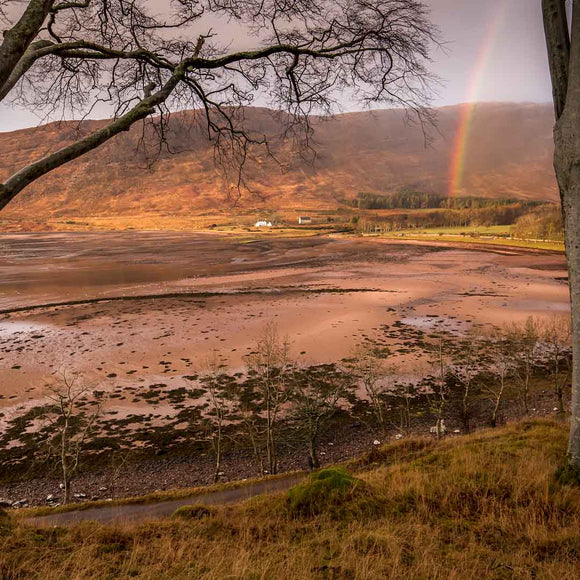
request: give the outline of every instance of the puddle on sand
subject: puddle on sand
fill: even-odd
[[[514,301],[509,305],[516,310],[521,310],[545,312],[570,312],[570,304],[567,302],[559,302],[539,300],[533,300],[522,300]]]
[[[400,319],[402,323],[419,329],[425,331],[444,331],[448,333],[459,335],[464,333],[468,326],[468,323],[462,321],[439,317],[419,316],[415,317],[408,317]]]
[[[0,321],[0,337],[6,337],[24,333],[39,333],[48,331],[52,328],[51,325],[25,322],[7,321]]]

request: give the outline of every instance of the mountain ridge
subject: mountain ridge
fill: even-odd
[[[313,163],[304,160],[292,147],[291,139],[279,137],[282,127],[274,112],[264,108],[246,108],[243,113],[250,131],[268,136],[281,166],[268,157],[264,150],[256,150],[246,169],[251,191],[244,191],[237,209],[281,209],[328,210],[347,205],[359,192],[386,193],[409,188],[442,195],[448,191],[457,134],[469,103],[436,108],[437,126],[431,129],[432,144],[425,148],[425,137],[419,125],[406,123],[404,110],[393,109],[343,113],[329,119],[313,118],[316,158]],[[227,210],[232,205],[224,198],[229,186],[214,162],[213,146],[198,123],[199,111],[189,110],[172,115],[168,123],[167,146],[150,168],[142,150],[137,151],[141,128],[136,126],[92,152],[44,176],[21,193],[2,211],[2,217],[42,217],[155,214],[190,215]],[[552,140],[553,110],[550,104],[520,103],[482,103],[474,106],[465,158],[464,178],[458,195],[557,201],[558,195],[552,167],[553,144]],[[0,180],[28,163],[105,124],[106,119],[81,122],[65,121],[0,134]]]

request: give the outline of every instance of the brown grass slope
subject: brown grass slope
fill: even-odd
[[[321,498],[314,512],[294,511],[288,493],[254,499],[242,504],[193,511],[190,516],[115,527],[87,523],[70,528],[36,529],[5,517],[0,523],[0,577],[10,580],[23,579],[139,578],[266,579],[318,579],[437,578],[454,579],[479,578],[539,578],[576,579],[580,563],[580,488],[557,484],[553,475],[566,454],[566,424],[538,419],[443,441],[411,438],[373,451],[370,455],[349,465],[359,482],[350,490]]]
[[[361,191],[388,192],[403,188],[416,188],[427,192],[447,193],[457,130],[462,120],[463,106],[439,108],[437,129],[431,129],[432,145],[426,148],[420,126],[406,123],[402,110],[389,110],[342,114],[330,120],[315,119],[314,143],[318,156],[312,165],[293,152],[291,141],[278,138],[282,126],[268,109],[250,108],[245,111],[247,126],[258,135],[268,135],[281,165],[271,162],[263,150],[257,150],[247,169],[253,194],[246,192],[240,203],[243,210],[264,207],[271,209],[334,209]],[[142,127],[136,127],[88,155],[45,176],[26,190],[3,211],[3,217],[34,217],[162,214],[169,215],[197,215],[227,208],[224,196],[228,186],[214,164],[213,148],[197,121],[199,112],[188,111],[172,116],[168,133],[168,147],[164,148],[158,161],[148,170],[147,160],[155,151],[154,143],[150,142],[147,156],[138,146]],[[552,135],[553,113],[550,105],[497,103],[476,105],[469,136],[462,195],[556,200],[557,194],[552,168]],[[4,178],[24,165],[69,142],[77,136],[103,125],[105,121],[90,121],[82,124],[79,132],[77,123],[64,122],[8,133],[0,133],[0,178]]]

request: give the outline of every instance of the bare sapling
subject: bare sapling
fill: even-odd
[[[292,373],[292,378],[289,384],[290,392],[290,408],[293,419],[305,439],[308,446],[309,464],[312,468],[318,468],[320,464],[317,451],[318,439],[332,417],[338,409],[340,402],[346,400],[348,395],[353,389],[353,378],[349,373],[330,364],[319,365],[319,366],[304,368],[295,368]]]
[[[111,456],[109,487],[109,494],[112,499],[115,499],[119,486],[119,482],[122,475],[130,471],[130,465],[132,458],[132,452],[129,450],[121,450],[117,452],[114,452]]]
[[[214,474],[214,484],[219,480],[221,469],[225,428],[228,421],[232,420],[236,408],[236,404],[234,380],[223,371],[226,367],[223,358],[217,351],[213,351],[206,361],[199,377],[199,383],[205,389],[208,396],[208,405],[209,409],[208,418],[209,436],[215,457]]]
[[[571,343],[572,338],[571,333],[571,324],[568,316],[562,316],[554,315],[544,323],[542,337],[548,361],[548,366],[554,390],[558,403],[558,412],[561,416],[565,414],[565,402],[564,397],[565,389],[570,379],[572,370]]]
[[[288,399],[289,393],[288,383],[291,377],[290,368],[289,349],[290,345],[288,339],[280,336],[277,326],[273,323],[268,323],[256,345],[254,351],[247,359],[247,370],[248,378],[258,397],[258,404],[265,421],[263,433],[266,458],[265,463],[268,473],[273,474],[277,473],[277,446],[278,424],[282,407]]]
[[[485,340],[482,334],[477,329],[473,329],[459,344],[459,349],[456,355],[456,360],[452,366],[451,371],[460,390],[460,411],[464,433],[469,433],[471,429],[471,420],[474,410],[474,406],[477,400],[478,386],[477,378],[481,375],[485,345]]]
[[[431,389],[427,396],[429,408],[436,420],[436,424],[433,430],[439,440],[444,435],[446,430],[444,422],[444,417],[450,397],[449,374],[450,370],[449,363],[447,359],[446,350],[447,345],[444,336],[440,335],[432,346],[433,355],[431,381]]]
[[[497,426],[500,409],[506,392],[507,383],[512,374],[513,364],[510,338],[501,332],[495,332],[492,337],[492,341],[490,351],[490,379],[484,384],[483,391],[486,397],[491,404],[491,414],[490,423],[493,428]]]
[[[417,385],[412,382],[408,381],[406,382],[396,383],[391,394],[395,402],[395,410],[398,411],[398,422],[392,422],[393,427],[402,435],[410,431],[412,424],[412,416],[411,403],[419,394]]]
[[[348,367],[354,378],[363,389],[381,433],[386,436],[390,427],[389,414],[389,404],[388,397],[394,394],[392,382],[394,375],[393,369],[387,365],[384,355],[371,345],[359,345],[348,360]]]
[[[513,377],[517,386],[519,397],[525,413],[528,414],[529,408],[530,388],[535,369],[538,363],[539,353],[540,323],[534,316],[529,316],[526,320],[524,324],[513,323],[505,327],[507,340],[505,346],[511,354],[512,360]]]
[[[47,423],[47,448],[50,458],[55,458],[61,474],[62,504],[70,503],[71,483],[78,472],[81,460],[87,442],[96,430],[96,424],[102,410],[103,401],[101,397],[88,404],[88,399],[93,393],[93,387],[83,382],[80,374],[65,369],[58,374],[58,383],[48,386],[47,391],[47,397],[51,404],[44,417]],[[91,404],[91,411],[84,410]]]

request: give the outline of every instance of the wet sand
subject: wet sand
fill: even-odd
[[[17,407],[41,400],[46,383],[52,381],[54,372],[63,368],[76,369],[96,388],[117,394],[108,406],[122,415],[142,406],[161,415],[171,410],[134,400],[130,394],[158,383],[177,388],[187,384],[187,378],[201,368],[208,354],[218,349],[233,370],[241,367],[267,322],[273,320],[291,340],[293,354],[304,363],[334,362],[349,354],[357,343],[369,339],[397,350],[402,343],[390,333],[395,322],[424,330],[443,328],[459,334],[474,324],[500,325],[508,321],[523,321],[530,314],[541,316],[570,311],[564,256],[511,249],[496,250],[338,237],[244,239],[213,235],[141,232],[0,235],[0,310],[10,312],[0,314],[0,409],[9,415]],[[411,373],[419,355],[407,352],[396,357],[405,373]],[[57,306],[42,305],[101,299],[101,301]],[[38,307],[27,311],[13,310],[32,306]]]

